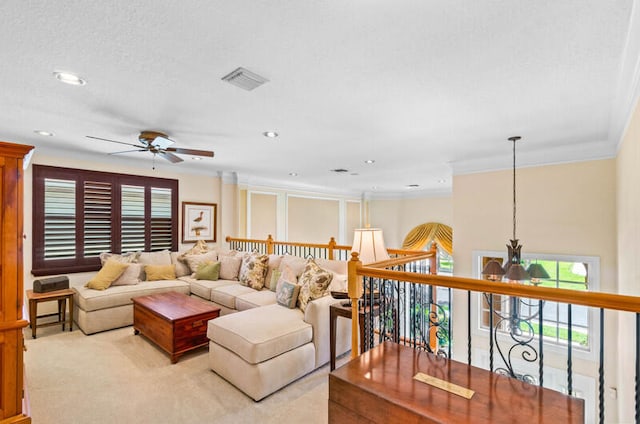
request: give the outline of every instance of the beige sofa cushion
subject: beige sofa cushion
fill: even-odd
[[[189,284],[183,281],[175,280],[169,280],[167,281],[153,281],[151,282],[143,281],[138,284],[134,285],[114,286],[102,291],[94,290],[83,287],[72,287],[75,292],[74,297],[74,302],[82,309],[86,311],[92,311],[124,305],[131,304],[131,298],[133,297],[146,295],[170,291],[177,291],[188,295],[190,292]]]
[[[207,335],[209,339],[235,353],[250,364],[257,364],[299,347],[311,341],[313,332],[310,324],[304,322],[302,312],[298,309],[289,309],[276,304],[247,310],[234,314],[220,317],[214,320],[209,321]]]
[[[229,280],[196,280],[194,277],[186,276],[179,279],[190,284],[191,293],[196,295],[202,298],[207,300],[211,300],[211,290],[217,288],[230,285],[239,285],[239,281]]]
[[[270,305],[276,303],[276,293],[266,289],[259,291],[255,291],[251,293],[244,294],[236,297],[236,309],[239,311],[250,309],[261,306]]]
[[[279,269],[283,271],[287,265],[295,274],[298,278],[303,272],[306,265],[306,259],[299,257],[291,255],[284,255],[280,262]]]
[[[241,295],[255,292],[255,290],[245,286],[238,284],[232,285],[227,285],[213,289],[211,291],[211,300],[214,302],[231,309],[236,309],[236,297]]]

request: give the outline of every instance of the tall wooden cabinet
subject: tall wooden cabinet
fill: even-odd
[[[0,285],[0,423],[30,423],[31,421],[23,409],[23,329],[28,323],[22,316],[24,292],[23,283],[23,158],[34,147],[22,145],[0,142],[0,274],[1,278]]]

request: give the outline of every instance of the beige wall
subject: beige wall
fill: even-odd
[[[619,282],[618,286],[620,293],[640,296],[640,166],[640,102],[636,107],[620,147],[617,159],[617,211],[618,271]],[[618,340],[624,340],[629,342],[619,344],[617,362],[627,366],[618,369],[619,419],[623,422],[633,422],[634,412],[634,384],[632,368],[635,363],[635,349],[632,341],[635,340],[635,322],[633,314],[625,313],[620,315],[618,331]]]
[[[181,201],[217,203],[219,208],[218,214],[217,245],[224,246],[224,234],[233,231],[221,227],[221,203],[221,185],[220,178],[211,176],[183,174],[171,172],[169,164],[155,171],[150,168],[137,168],[85,161],[64,157],[43,156],[36,151],[30,163],[34,164],[47,165],[83,169],[147,176],[156,176],[164,178],[179,179],[179,220],[181,224]],[[24,227],[26,238],[24,244],[24,263],[25,289],[32,288],[34,278],[31,274],[32,260],[32,165],[25,171],[24,186]],[[70,275],[70,285],[83,285],[91,273],[79,273]],[[193,243],[183,244],[179,243],[179,249],[184,250],[190,247]],[[181,229],[178,233],[179,240],[181,240]]]
[[[382,200],[370,200],[368,204],[371,227],[382,228],[386,245],[390,248],[400,248],[407,233],[416,226],[428,222],[438,222],[453,226],[453,211],[452,196],[445,197],[436,197],[414,198]],[[455,245],[455,228],[454,230],[454,247]]]
[[[276,239],[277,233],[277,195],[273,193],[258,193],[252,192],[249,197],[250,207],[250,238],[255,239],[266,239],[270,235]]]
[[[340,219],[339,200],[288,196],[287,199],[287,237],[288,241],[319,243],[328,243],[331,237],[335,237],[339,232]]]
[[[617,285],[616,204],[615,160],[601,160],[576,163],[517,169],[517,236],[523,246],[522,252],[595,256],[600,257],[600,290],[616,292]],[[455,176],[453,181],[454,243],[455,275],[468,277],[472,276],[472,250],[506,250],[505,245],[512,236],[512,170],[486,173]]]

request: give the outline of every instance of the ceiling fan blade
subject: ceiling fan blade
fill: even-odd
[[[178,163],[183,161],[183,159],[177,156],[172,153],[164,151],[159,151],[158,154],[165,159],[173,163]]]
[[[174,152],[180,154],[196,155],[199,156],[214,157],[214,152],[210,151],[198,150],[191,149],[175,148],[166,148],[165,150],[169,152]]]
[[[113,140],[98,137],[90,136],[85,136],[88,138],[105,141],[132,146],[138,148],[145,148],[148,146],[141,145],[137,144],[139,145],[124,142]]]
[[[137,149],[133,150],[122,151],[107,153],[110,155],[115,155],[124,153],[137,152],[146,152],[146,149]]]

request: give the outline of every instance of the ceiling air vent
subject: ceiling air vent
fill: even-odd
[[[250,91],[263,84],[269,80],[246,69],[240,67],[223,77],[222,80],[226,81],[233,85],[237,86],[248,91]]]

